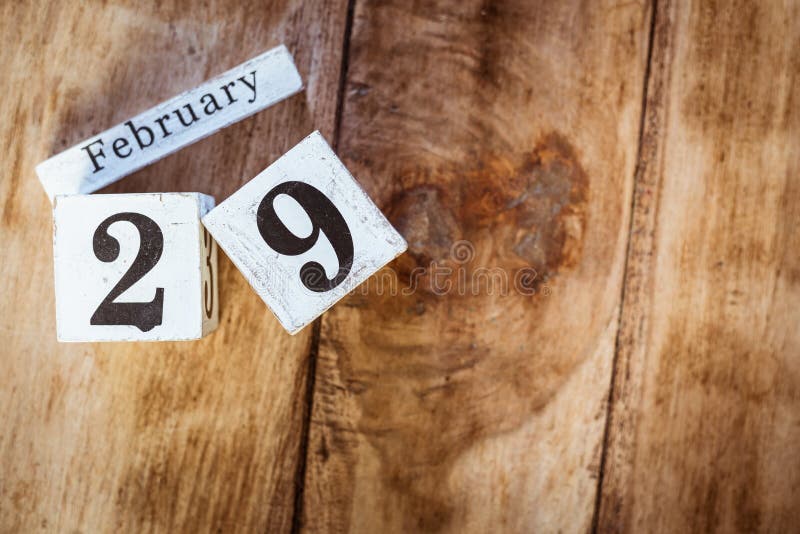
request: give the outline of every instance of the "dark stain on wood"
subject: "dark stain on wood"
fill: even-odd
[[[568,140],[556,131],[542,135],[531,151],[515,161],[511,158],[488,154],[465,164],[463,169],[440,169],[431,174],[448,185],[430,184],[413,185],[396,193],[385,208],[388,217],[409,243],[408,254],[396,263],[404,281],[417,283],[420,288],[430,291],[433,283],[420,269],[435,270],[435,266],[467,270],[463,291],[452,292],[454,296],[477,291],[472,285],[476,268],[504,269],[510,277],[518,269],[532,269],[535,274],[534,290],[563,270],[574,267],[580,260],[589,194],[589,180]],[[469,264],[453,249],[466,240],[471,260],[475,254],[478,262]],[[398,172],[398,182],[408,181],[409,171]],[[408,279],[417,268],[417,279]]]
[[[555,131],[543,136],[521,167],[517,168],[511,177],[496,176],[497,189],[503,193],[496,195],[486,191],[468,191],[463,207],[463,216],[470,221],[470,213],[480,220],[487,216],[493,219],[492,224],[504,224],[520,229],[511,250],[539,273],[538,281],[543,282],[554,276],[559,270],[576,266],[581,257],[583,233],[586,222],[586,205],[588,198],[588,178],[578,160],[575,151],[565,137]],[[473,184],[493,184],[492,179],[470,181]],[[488,207],[488,212],[481,210]]]
[[[322,325],[312,421],[306,517],[319,530],[366,531],[382,525],[397,531],[457,531],[483,511],[463,510],[465,496],[481,493],[459,486],[466,472],[465,457],[483,446],[491,448],[538,417],[597,347],[614,315],[614,288],[618,287],[627,198],[625,182],[632,170],[631,130],[639,101],[631,98],[639,84],[638,25],[643,22],[641,5],[593,6],[588,3],[550,2],[534,7],[523,1],[356,2],[339,155],[409,243],[409,251],[391,265],[400,288],[414,287],[409,293],[381,294],[370,283],[367,294],[357,292],[326,313]],[[506,294],[473,275],[486,271],[504,273],[510,287]],[[596,468],[574,455],[564,469],[592,484],[585,471]],[[513,286],[513,276],[528,268],[535,274],[526,294]],[[510,495],[512,482],[498,482],[498,495]],[[511,494],[509,510],[525,498]],[[536,458],[536,445],[519,454]],[[586,398],[602,399],[603,391],[591,391]],[[610,37],[606,30],[622,27],[621,35]],[[550,439],[567,431],[554,428]],[[487,466],[469,456],[477,469]],[[549,298],[544,290],[557,287]]]
[[[386,209],[388,218],[408,242],[408,253],[420,267],[435,261],[446,258],[453,243],[461,238],[463,232],[452,210],[445,202],[446,193],[435,185],[418,185],[401,191],[393,197]]]

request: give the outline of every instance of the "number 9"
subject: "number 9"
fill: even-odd
[[[324,232],[336,253],[339,264],[338,272],[332,279],[328,278],[322,265],[315,261],[306,262],[300,269],[300,280],[306,288],[315,292],[326,292],[340,285],[349,274],[353,263],[354,248],[351,233],[341,213],[327,196],[311,185],[297,181],[289,181],[276,186],[265,195],[257,210],[256,216],[258,229],[265,243],[278,253],[289,256],[297,256],[310,250],[318,241],[320,231]],[[274,199],[281,194],[289,195],[303,208],[311,220],[313,228],[309,237],[301,238],[292,233],[280,219],[274,207]]]

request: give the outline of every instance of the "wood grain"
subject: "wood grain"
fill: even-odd
[[[655,2],[479,0],[275,2],[0,3],[0,239],[5,251],[0,296],[0,414],[0,532],[286,532],[551,532],[792,532],[800,520],[800,367],[800,232],[800,96],[800,6],[791,2],[659,0]],[[211,337],[192,343],[58,345],[55,341],[50,205],[34,174],[36,162],[284,41],[293,53],[308,90],[118,182],[103,192],[200,191],[224,199],[315,128],[334,141],[340,116],[340,157],[409,242],[410,251],[325,315],[319,328],[289,338],[225,256],[220,256],[221,326]],[[355,6],[350,44],[346,38],[348,3]],[[343,64],[348,65],[343,95],[339,93]],[[306,377],[316,354],[316,377]]]
[[[220,256],[221,324],[212,337],[190,343],[58,345],[55,341],[51,207],[34,173],[34,165],[55,153],[284,41],[293,52],[308,90],[115,184],[108,192],[202,191],[223,199],[314,129],[333,135],[346,11],[346,2],[211,2],[168,2],[145,6],[138,2],[40,3],[3,2],[0,12],[1,117],[0,238],[4,249],[0,362],[0,410],[5,420],[0,436],[0,532],[176,532],[287,531],[291,527],[303,420],[306,409],[306,378],[311,332],[289,338],[228,260]]]
[[[800,92],[800,6],[796,3],[737,1],[731,2],[658,2],[641,162],[637,182],[612,411],[598,528],[605,532],[795,532],[800,518],[800,329],[800,231]]]
[[[584,531],[591,527],[620,299],[650,22],[648,6],[607,2],[539,2],[534,9],[524,1],[411,3],[399,1],[356,3],[339,148],[341,157],[409,242],[409,251],[384,278],[405,287],[412,279],[419,284],[412,294],[392,295],[374,285],[339,304],[322,319],[307,461],[303,524],[311,532],[389,532]],[[474,274],[482,267],[507,276],[511,286],[506,295]],[[432,265],[449,270],[450,292],[437,291]],[[537,273],[515,289],[513,279],[524,268]]]

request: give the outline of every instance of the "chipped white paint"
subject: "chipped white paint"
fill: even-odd
[[[215,205],[212,197],[196,193],[81,195],[56,196],[54,210],[54,253],[57,331],[59,341],[118,341],[198,339],[216,328],[218,321],[218,302],[217,247],[199,220]],[[163,306],[148,308],[160,318],[142,327],[133,325],[137,320],[130,320],[113,305],[120,303],[150,303],[157,299],[159,287],[163,293]],[[138,272],[127,289],[116,297],[101,319],[97,319],[98,310],[129,271]],[[148,258],[135,259],[140,252],[156,263],[142,270]],[[141,305],[131,310],[134,316],[141,311]],[[157,231],[146,232],[154,227],[146,219],[157,225]],[[103,226],[110,216],[115,221]],[[133,224],[133,213],[140,225]],[[151,254],[160,247],[160,254]],[[98,243],[98,237],[107,239]]]
[[[315,132],[289,151],[203,218],[203,222],[222,248],[277,317],[286,330],[293,334],[300,330],[371,275],[406,249],[406,243],[365,193],[319,133]],[[259,228],[258,215],[262,200],[277,188],[281,190],[288,182],[300,182],[312,186],[327,198],[344,219],[350,236],[329,235],[321,226],[331,226],[331,217],[324,215],[324,209],[313,206],[302,207],[290,194],[280,194],[274,197],[272,204],[282,227],[290,233],[289,241],[299,245],[304,239],[308,241],[297,255],[281,254],[268,244]],[[352,264],[339,284],[327,291],[312,291],[305,286],[300,276],[301,269],[315,261],[323,266],[327,278],[333,279],[341,266],[336,252],[337,244],[352,240]],[[317,225],[321,228],[317,238],[313,237]]]
[[[282,45],[260,55],[193,89],[183,93],[100,134],[90,138],[39,164],[36,171],[44,188],[51,200],[58,194],[84,194],[96,191],[157,160],[280,101],[302,90],[302,80],[286,47]]]

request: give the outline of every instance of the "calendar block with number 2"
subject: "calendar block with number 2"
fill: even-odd
[[[337,157],[319,132],[315,132],[289,151],[205,216],[202,221],[223,249],[286,329],[293,334],[300,330],[371,275],[406,249],[406,242],[390,224]]]
[[[59,341],[96,341],[183,340],[200,338],[215,329],[218,321],[217,248],[212,237],[202,226],[201,219],[215,204],[212,197],[196,193],[164,193],[158,194],[71,195],[56,197],[54,209],[54,249],[57,333]]]

